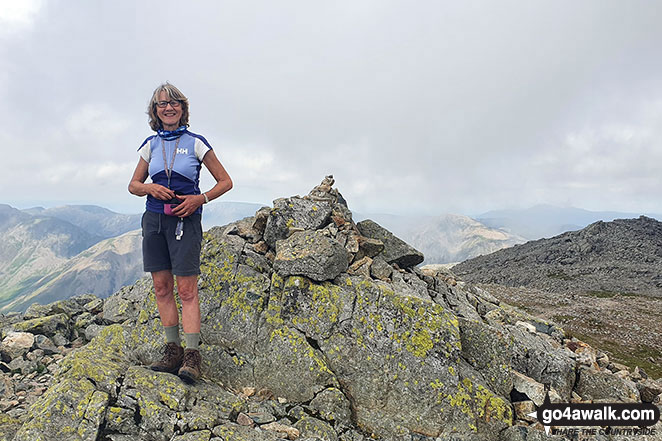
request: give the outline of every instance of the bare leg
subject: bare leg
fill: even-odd
[[[174,279],[170,270],[163,270],[165,271],[153,272],[151,273],[152,275],[156,298],[157,305],[162,324],[165,327],[178,325],[179,321],[178,311],[173,292],[174,288]]]
[[[200,314],[200,310],[198,294],[197,275],[191,276],[176,276],[178,292],[182,305],[182,320],[184,333],[200,333],[200,323],[201,319]]]

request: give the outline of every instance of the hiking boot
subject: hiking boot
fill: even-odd
[[[161,372],[176,373],[182,364],[184,353],[184,349],[176,343],[172,342],[166,344],[164,350],[164,354],[161,360],[153,363],[150,367],[152,370]]]
[[[200,376],[201,356],[199,350],[187,349],[184,352],[183,361],[182,365],[178,373],[179,377],[187,384],[193,384],[198,380]]]

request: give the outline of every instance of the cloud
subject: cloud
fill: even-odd
[[[23,0],[19,1],[11,0],[0,0],[0,36],[8,36],[23,31],[31,29],[34,24],[35,18],[41,8],[42,4],[42,0]]]
[[[76,142],[83,143],[94,140],[118,137],[130,127],[130,122],[127,117],[114,110],[106,103],[85,103],[77,109],[70,113],[65,120],[65,127],[68,133]]]

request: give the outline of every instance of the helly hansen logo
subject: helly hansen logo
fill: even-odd
[[[177,148],[177,149],[176,153],[179,154],[188,154],[188,149],[186,148]]]

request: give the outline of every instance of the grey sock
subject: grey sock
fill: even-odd
[[[185,332],[184,337],[186,343],[186,347],[187,349],[191,349],[198,350],[199,348],[200,337],[200,333],[186,333]]]
[[[181,345],[181,341],[179,333],[179,325],[174,325],[176,326],[168,326],[164,327],[166,338],[166,343],[168,343],[173,342],[179,345]]]

